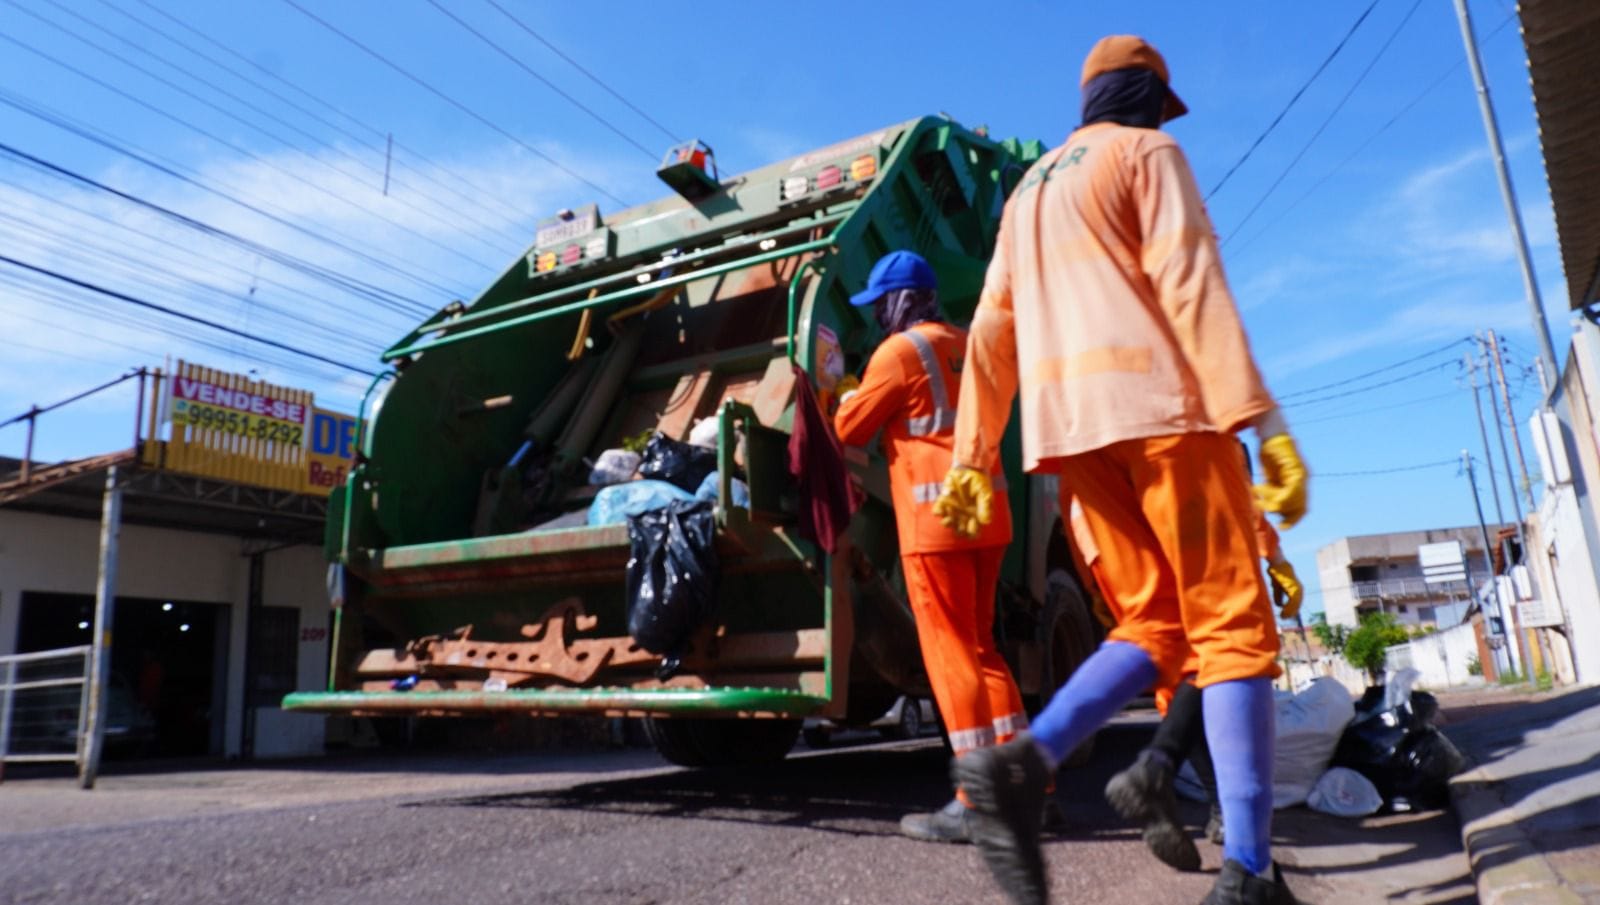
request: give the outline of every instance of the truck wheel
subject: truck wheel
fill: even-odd
[[[667,761],[686,767],[710,767],[771,764],[783,760],[796,743],[802,727],[801,720],[763,719],[691,719],[646,718],[646,730],[657,750]]]
[[[1097,639],[1094,620],[1087,598],[1069,573],[1059,570],[1050,573],[1047,581],[1048,597],[1040,616],[1038,641],[1041,649],[1040,704],[1041,709],[1072,674],[1095,650]],[[1085,765],[1093,755],[1094,739],[1093,734],[1066,758],[1062,766],[1076,767]]]

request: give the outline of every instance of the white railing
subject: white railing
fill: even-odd
[[[1374,581],[1362,581],[1352,582],[1353,593],[1358,599],[1403,598],[1443,596],[1441,588],[1427,584],[1423,578],[1399,578]]]
[[[0,656],[0,777],[6,763],[41,762],[77,762],[83,749],[88,711],[87,701],[91,646],[79,646],[32,653]]]

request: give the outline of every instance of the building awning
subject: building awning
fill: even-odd
[[[1582,308],[1600,295],[1600,151],[1600,83],[1594,58],[1600,46],[1600,4],[1590,0],[1523,0],[1518,8],[1526,48],[1545,165],[1571,308]]]

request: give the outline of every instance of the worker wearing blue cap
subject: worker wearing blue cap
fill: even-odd
[[[842,401],[834,422],[842,443],[862,447],[882,430],[906,587],[916,622],[926,670],[956,757],[1010,738],[1027,725],[1018,689],[994,642],[992,623],[1001,562],[1011,535],[1011,518],[1000,475],[987,523],[966,539],[944,525],[932,510],[951,464],[956,410],[967,332],[946,322],[940,313],[935,272],[921,256],[909,251],[895,251],[877,261],[864,290],[850,297],[853,306],[871,306],[885,338],[870,359],[859,385],[847,377],[840,387]],[[940,812],[907,815],[901,822],[902,831],[913,838],[935,841],[968,841],[968,808],[959,792]]]

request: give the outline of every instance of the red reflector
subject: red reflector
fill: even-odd
[[[582,248],[575,244],[566,247],[562,252],[561,259],[563,265],[571,265],[580,261],[583,255]]]
[[[828,166],[819,171],[816,178],[816,186],[818,190],[834,187],[842,182],[843,174],[839,166]]]

